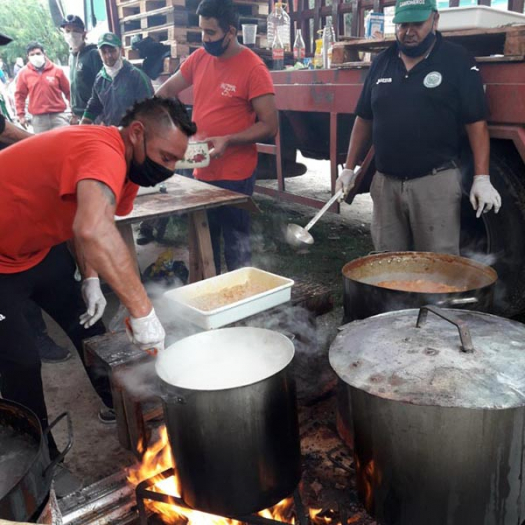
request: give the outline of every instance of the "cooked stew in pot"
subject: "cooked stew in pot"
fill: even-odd
[[[410,292],[431,293],[452,293],[465,291],[467,288],[432,281],[423,279],[416,279],[414,280],[387,280],[376,283],[379,287]]]

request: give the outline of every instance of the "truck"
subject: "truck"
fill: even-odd
[[[355,117],[354,111],[371,62],[364,53],[373,54],[393,41],[391,36],[377,40],[363,40],[365,18],[371,12],[392,16],[394,0],[314,0],[292,0],[288,7],[291,20],[292,43],[297,29],[301,28],[308,57],[313,55],[316,34],[330,19],[338,35],[330,69],[272,71],[281,126],[275,144],[259,144],[259,170],[262,176],[272,176],[278,180],[275,188],[257,186],[256,190],[281,199],[320,208],[324,202],[286,191],[286,177],[304,172],[303,166],[295,161],[298,150],[304,157],[330,160],[330,185],[333,193],[338,172],[345,159],[350,135]],[[489,127],[491,142],[490,178],[502,197],[503,204],[501,212],[484,214],[481,220],[476,219],[468,199],[472,168],[468,146],[462,152],[462,168],[466,190],[462,206],[461,246],[462,254],[480,259],[494,267],[498,273],[495,302],[496,313],[514,317],[525,310],[525,16],[521,24],[490,28],[462,28],[443,32],[444,36],[462,44],[476,57],[485,87],[489,111]],[[133,52],[132,36],[150,37],[169,46],[171,53],[169,64],[157,81],[161,82],[176,69],[178,63],[200,45],[200,33],[195,12],[199,0],[69,0],[82,2],[88,28],[97,26],[96,12],[104,12],[109,28],[122,37],[127,58],[139,64],[141,58]],[[271,54],[264,39],[266,17],[273,4],[272,0],[234,0],[238,5],[242,21],[258,24],[259,39],[255,49],[271,69]],[[525,0],[495,0],[496,6],[519,19],[524,10]],[[448,18],[458,16],[464,0],[440,0],[440,7],[452,9]],[[374,172],[373,160],[366,167],[366,174],[358,192],[367,192]],[[180,95],[184,101],[191,105],[191,92]],[[60,0],[49,0],[57,12]],[[477,0],[482,7],[490,4],[490,0]]]

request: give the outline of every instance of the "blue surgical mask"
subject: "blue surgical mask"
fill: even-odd
[[[213,56],[218,57],[222,55],[226,51],[226,47],[222,47],[227,34],[225,34],[222,38],[216,41],[208,42],[203,42],[204,48],[206,52]]]

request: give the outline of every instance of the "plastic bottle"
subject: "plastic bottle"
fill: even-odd
[[[290,34],[290,18],[285,8],[285,4],[281,2],[276,2],[272,11],[269,15],[267,21],[267,33],[268,45],[273,45],[274,36],[278,32],[285,51],[291,51]]]
[[[280,36],[279,32],[275,32],[274,38],[272,46],[272,50],[273,70],[280,70],[284,69],[284,48]]]
[[[331,59],[333,47],[335,40],[335,33],[330,19],[328,19],[326,24],[323,30],[322,37],[322,58],[323,68],[328,69],[331,65]]]
[[[295,63],[296,62],[304,63],[305,53],[305,45],[301,29],[296,29],[296,36],[293,48],[293,53]]]
[[[323,44],[323,38],[319,38],[315,40],[315,42],[316,46],[314,55],[313,64],[314,69],[321,69],[323,66],[323,58],[322,54]]]

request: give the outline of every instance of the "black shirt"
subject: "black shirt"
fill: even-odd
[[[70,54],[69,60],[70,72],[71,94],[71,104],[73,113],[79,117],[82,117],[92,93],[92,91],[96,76],[102,67],[102,62],[97,47],[93,44],[84,46],[80,52]]]
[[[396,44],[379,54],[372,64],[357,105],[356,114],[363,119],[373,120],[373,138],[376,168],[382,173],[401,178],[414,178],[428,174],[434,169],[459,156],[460,143],[465,124],[487,119],[487,111],[482,81],[474,60],[461,46],[445,41],[438,32],[436,44],[429,55],[407,73]]]
[[[5,131],[6,123],[5,117],[0,113],[0,135]]]

